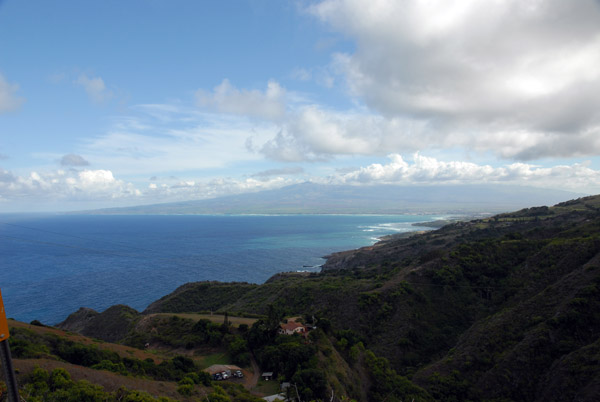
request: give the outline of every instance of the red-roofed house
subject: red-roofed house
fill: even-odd
[[[279,327],[278,333],[281,334],[291,335],[295,333],[304,334],[306,333],[306,328],[303,324],[296,322],[289,322],[284,324],[280,324],[280,329]]]

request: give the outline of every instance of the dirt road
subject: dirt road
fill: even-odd
[[[250,390],[256,387],[260,378],[261,372],[260,374],[260,369],[253,355],[254,354],[250,354],[251,358],[251,364],[253,373],[252,376],[248,376],[246,377],[244,385],[246,389]]]

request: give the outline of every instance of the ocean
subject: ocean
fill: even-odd
[[[411,224],[432,220],[438,217],[416,215],[124,215],[0,215],[0,284],[7,316],[26,322],[36,319],[47,324],[56,324],[83,305],[101,311],[115,304],[126,304],[140,311],[153,301],[171,292],[186,282],[209,280],[262,283],[278,272],[305,270],[318,272],[324,261],[322,257],[331,253],[371,245],[382,235],[424,229]]]

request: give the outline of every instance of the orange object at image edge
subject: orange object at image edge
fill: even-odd
[[[9,337],[8,325],[4,308],[4,306],[2,298],[1,289],[0,292],[0,342],[7,340]]]

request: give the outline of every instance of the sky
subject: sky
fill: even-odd
[[[600,194],[600,0],[539,0],[245,0],[197,1],[174,0],[84,1],[0,0],[0,213],[74,210],[192,200],[271,189],[302,182],[366,186],[377,184],[409,185],[506,184],[568,190],[584,194]]]

